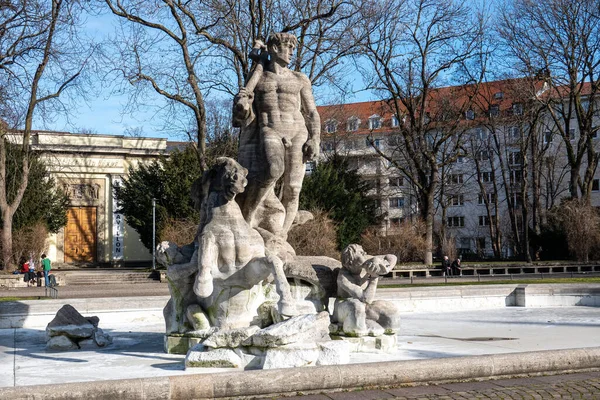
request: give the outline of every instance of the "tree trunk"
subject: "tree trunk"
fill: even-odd
[[[579,199],[578,182],[580,166],[578,165],[576,166],[571,166],[570,172],[569,191],[572,199]]]
[[[2,213],[3,220],[2,237],[2,265],[5,270],[12,271],[14,264],[12,257],[12,219],[13,215],[11,208],[7,207]]]

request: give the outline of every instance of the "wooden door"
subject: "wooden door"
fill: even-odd
[[[65,230],[65,240],[64,249],[66,263],[73,262],[95,262],[96,257],[96,207],[69,207],[67,214],[67,224]]]

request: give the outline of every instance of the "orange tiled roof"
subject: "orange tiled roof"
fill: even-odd
[[[478,86],[474,85],[454,86],[439,88],[430,91],[427,111],[432,115],[436,114],[436,109],[447,106],[448,100],[454,109],[465,112],[470,101],[472,101],[470,108],[478,115],[489,112],[490,106],[497,106],[500,115],[510,113],[514,104],[522,103],[534,97],[536,92],[541,91],[544,82],[540,80],[533,81],[525,79],[509,79],[482,83]],[[378,100],[365,102],[321,106],[317,107],[323,126],[323,135],[327,135],[325,128],[329,120],[338,122],[337,133],[366,134],[370,133],[368,122],[370,117],[379,116],[383,121],[380,129],[374,130],[384,133],[392,128],[392,118],[395,114],[391,101]],[[350,118],[356,118],[360,121],[359,129],[353,132],[347,132],[346,125]],[[406,109],[401,105],[399,109]]]

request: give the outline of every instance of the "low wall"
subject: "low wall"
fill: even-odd
[[[600,307],[600,285],[590,285],[570,284],[550,285],[537,284],[533,285],[519,285],[515,290],[514,297],[516,306],[529,307],[548,307],[571,306],[583,306]]]
[[[177,376],[50,385],[37,385],[12,388],[0,388],[0,397],[14,400],[38,398],[51,399],[112,399],[119,398],[152,400],[167,399],[209,399],[240,398],[248,396],[273,396],[300,392],[353,390],[368,387],[382,387],[423,382],[485,378],[552,372],[557,373],[589,369],[600,368],[600,347],[561,350],[425,360],[417,360],[332,366],[250,371],[207,374],[181,375]]]
[[[518,285],[505,285],[449,286],[387,289],[378,289],[377,299],[390,301],[397,305],[401,312],[431,312],[502,308],[514,306],[529,307],[582,306],[600,307],[600,284],[548,284]],[[13,328],[36,328],[45,327],[54,317],[57,311],[65,304],[71,304],[83,315],[98,315],[103,321],[107,318],[116,322],[162,320],[162,311],[168,300],[169,296],[152,296],[146,297],[39,300],[30,300],[14,302],[0,302],[0,329]],[[330,299],[330,309],[332,309],[334,299]]]
[[[0,288],[21,288],[28,287],[28,283],[24,281],[24,274],[12,274],[8,275],[0,275]],[[54,273],[56,281],[59,286],[64,286],[64,281],[61,275]],[[42,276],[42,286],[44,285],[43,280],[44,279]]]
[[[44,328],[55,317],[58,310],[65,304],[70,304],[85,316],[97,315],[101,320],[109,320],[118,323],[122,322],[141,323],[148,321],[161,321],[163,317],[162,311],[168,300],[169,296],[152,296],[150,297],[131,297],[101,298],[42,300],[29,300],[14,302],[0,302],[0,329],[15,328]]]

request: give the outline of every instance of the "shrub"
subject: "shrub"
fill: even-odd
[[[425,232],[425,225],[423,221],[418,220],[416,221],[405,221],[401,223],[399,227],[388,230],[387,236],[378,234],[377,228],[370,228],[366,233],[362,235],[361,244],[367,253],[372,255],[381,254],[393,254],[397,256],[399,262],[421,261],[426,247],[424,234]]]
[[[32,258],[38,261],[47,248],[48,228],[44,222],[39,222],[34,225],[23,227],[13,232],[13,256],[15,260],[28,259]]]
[[[453,236],[440,237],[440,247],[442,256],[447,256],[451,260],[455,260],[458,256],[456,245],[456,238]]]
[[[297,255],[308,256],[327,256],[339,260],[340,258],[340,253],[337,248],[337,239],[336,226],[332,219],[324,212],[319,210],[312,210],[314,219],[307,222],[302,225],[295,226],[289,231],[288,238],[288,242],[296,251]]]
[[[329,216],[336,224],[338,249],[343,249],[349,244],[358,242],[366,228],[377,223],[377,203],[375,199],[368,197],[369,185],[363,181],[357,171],[349,168],[348,160],[341,156],[337,155],[319,164],[314,172],[306,177],[303,184],[300,200],[300,208],[307,210],[321,209],[327,211]]]
[[[181,219],[167,218],[164,222],[164,226],[158,236],[164,241],[174,242],[179,246],[184,246],[193,242],[197,233],[198,223],[195,219]]]

